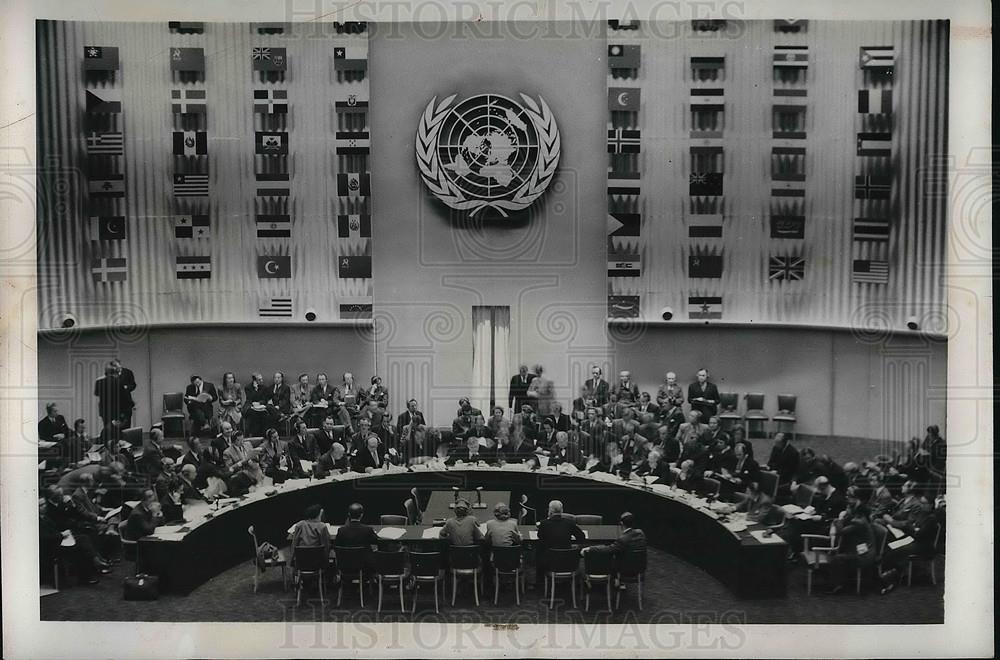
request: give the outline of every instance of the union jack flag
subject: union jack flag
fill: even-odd
[[[773,281],[782,280],[798,281],[804,279],[805,260],[801,257],[793,256],[771,256],[769,262],[769,280]]]

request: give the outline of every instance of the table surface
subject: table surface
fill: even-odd
[[[482,521],[486,513],[491,519],[493,508],[498,502],[509,504],[512,491],[488,491],[484,490],[478,495],[476,490],[460,490],[458,496],[467,500],[472,506],[471,512],[476,515]],[[450,490],[435,490],[431,493],[423,513],[423,519],[429,523],[437,519],[445,519],[454,516],[453,504],[456,498],[454,492]],[[476,506],[481,500],[482,506]]]

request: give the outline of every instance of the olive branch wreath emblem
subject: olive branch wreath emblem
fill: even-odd
[[[431,99],[424,111],[418,126],[416,141],[416,154],[422,180],[429,190],[441,201],[449,207],[474,214],[491,207],[505,217],[510,212],[523,210],[536,201],[544,192],[552,180],[559,162],[561,145],[560,136],[553,113],[540,95],[537,101],[522,93],[521,98],[525,106],[525,110],[536,130],[539,140],[539,151],[538,160],[529,178],[507,199],[488,200],[468,198],[459,187],[446,176],[438,154],[437,144],[440,131],[457,95],[447,96],[438,105],[436,96]]]

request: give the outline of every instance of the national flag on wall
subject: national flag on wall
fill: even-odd
[[[372,260],[371,256],[363,255],[357,255],[353,256],[345,255],[341,255],[338,259],[338,276],[341,278],[372,278]]]
[[[86,139],[87,155],[124,155],[124,142],[123,133],[119,132],[109,132],[107,133],[89,133]]]
[[[854,260],[852,270],[852,280],[856,283],[863,283],[886,284],[888,281],[889,269],[889,265],[887,261],[868,260]]]
[[[855,177],[855,199],[877,199],[882,200],[889,199],[891,195],[891,177],[887,176],[869,175],[860,175]]]
[[[807,68],[808,64],[808,46],[797,45],[793,46],[783,46],[779,45],[774,47],[773,56],[773,67],[778,68]]]
[[[264,114],[287,114],[288,110],[287,97],[287,90],[281,89],[257,89],[253,91],[253,112]]]
[[[805,197],[805,190],[804,175],[777,173],[772,175],[771,193],[772,197]]]
[[[608,277],[638,277],[641,273],[641,268],[640,255],[636,252],[630,252],[624,249],[615,249],[609,246],[608,253]]]
[[[610,111],[625,111],[636,112],[640,110],[641,88],[612,87],[608,89],[608,106]]]
[[[632,236],[636,237],[640,236],[641,214],[635,213],[629,213],[609,212],[607,223],[608,236],[613,237]]]
[[[334,48],[334,71],[366,71],[368,53],[367,42],[363,45],[351,46],[339,46]]]
[[[366,214],[337,215],[338,238],[371,238],[372,234],[371,229],[371,220],[370,215]]]
[[[805,216],[779,215],[770,216],[770,237],[780,239],[804,239],[804,234]]]
[[[335,101],[335,111],[339,113],[366,113],[369,107],[369,101],[367,97],[363,98],[356,94],[349,94],[346,99]]]
[[[608,63],[610,69],[637,69],[640,67],[641,55],[641,49],[640,45],[609,44],[608,47]]]
[[[691,254],[688,259],[688,276],[691,278],[721,278],[723,271],[723,259],[722,255],[695,255]]]
[[[285,32],[286,28],[286,23],[282,22],[258,22],[252,24],[258,34],[281,34]]]
[[[612,20],[608,20],[608,25],[611,30],[638,30],[639,26],[639,20],[618,20],[614,19]]]
[[[114,257],[110,258],[97,258],[92,260],[91,265],[91,273],[94,281],[99,283],[106,282],[118,282],[127,280],[127,259],[124,257]]]
[[[725,64],[725,57],[692,57],[690,60],[691,67],[693,71],[716,71],[724,68]]]
[[[608,317],[613,318],[639,318],[640,296],[636,295],[608,295]]]
[[[701,320],[718,319],[722,318],[722,296],[688,296],[688,318]]]
[[[251,55],[253,71],[273,72],[286,70],[287,63],[286,48],[258,47],[253,47]]]
[[[122,112],[122,102],[121,91],[116,89],[109,89],[91,90],[89,89],[85,91],[85,108],[87,113],[94,114],[114,114]]]
[[[339,315],[341,320],[352,319],[371,319],[373,316],[373,305],[370,303],[345,303],[339,305]]]
[[[283,155],[288,153],[288,132],[271,132],[255,131],[255,153],[261,155]]]
[[[724,88],[692,88],[690,91],[690,105],[693,110],[718,111],[724,110]]]
[[[170,58],[171,70],[186,72],[205,72],[204,48],[184,48],[174,47],[170,49]]]
[[[175,262],[175,273],[177,279],[211,279],[211,256],[177,256]]]
[[[692,196],[719,196],[723,194],[723,173],[719,172],[696,172],[689,175],[689,194]]]
[[[119,68],[119,51],[118,47],[106,46],[84,46],[84,70],[91,71],[117,71]]]
[[[183,156],[207,155],[207,133],[204,131],[175,131],[173,134],[173,154]]]
[[[807,29],[809,20],[802,20],[780,19],[773,22],[774,31],[784,33],[798,33]]]
[[[853,239],[856,241],[888,241],[890,230],[890,222],[888,218],[861,218],[854,218],[853,225]]]
[[[208,174],[175,174],[173,180],[174,197],[204,197],[208,196]]]
[[[290,188],[286,186],[267,185],[263,186],[258,185],[256,192],[256,196],[279,197],[286,197],[290,195]],[[256,182],[285,182],[289,181],[289,175],[287,172],[263,173],[255,173]]]
[[[773,92],[773,96],[784,105],[789,106],[801,107],[807,104],[808,98],[807,90],[798,88],[774,88]]]
[[[607,152],[611,154],[640,153],[641,149],[641,136],[639,130],[618,128],[616,129],[608,129],[607,134],[608,139],[607,146]]]
[[[100,198],[123,198],[125,195],[125,187],[124,176],[121,174],[114,174],[101,179],[92,179],[88,180],[88,192],[91,197]]]
[[[370,196],[370,176],[367,172],[361,173],[352,173],[338,173],[337,177],[338,195],[344,197],[365,197]]]
[[[782,280],[797,281],[804,279],[804,274],[805,262],[804,258],[797,256],[772,256],[769,260],[769,264],[768,275],[769,281],[778,281]]]
[[[891,156],[891,143],[892,137],[891,133],[880,133],[865,132],[857,134],[857,156],[875,156],[880,157]]]
[[[858,112],[864,114],[892,114],[892,89],[863,89],[858,91]]]
[[[277,298],[272,297],[266,299],[262,305],[258,308],[258,315],[262,318],[291,318],[293,315],[293,303],[292,299],[287,297]]]
[[[607,191],[608,195],[636,196],[640,194],[640,177],[639,173],[632,172],[608,173],[608,182]]]
[[[722,216],[704,215],[695,215],[690,218],[691,222],[697,222],[700,224],[692,224],[688,226],[688,234],[689,238],[723,238],[723,231]]]
[[[894,49],[892,46],[880,46],[876,47],[861,47],[859,57],[859,67],[862,69],[882,69],[894,67],[895,62]]]
[[[288,255],[258,255],[257,260],[257,274],[260,279],[286,279],[291,277],[291,257]]]
[[[194,33],[199,34],[204,32],[204,22],[193,22],[171,21],[167,23],[170,30],[185,33]]]
[[[188,90],[175,89],[171,90],[172,108],[172,114],[205,114],[207,111],[206,94],[206,90],[202,89],[192,89]]]
[[[118,241],[127,239],[127,224],[124,216],[91,216],[89,220],[90,228],[90,238],[94,241]]]
[[[198,238],[199,239],[210,239],[210,220],[208,215],[200,214],[198,215],[190,215],[174,216],[174,232],[175,238],[182,239]]]
[[[291,238],[291,222],[290,215],[286,214],[258,214],[256,217],[256,234],[258,238]]]
[[[370,153],[370,135],[368,131],[336,131],[335,136],[335,153],[338,155],[362,155]]]

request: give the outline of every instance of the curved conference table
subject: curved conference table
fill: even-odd
[[[379,513],[403,513],[403,502],[415,486],[419,492],[462,490],[464,495],[477,489],[509,492],[512,514],[517,516],[522,495],[527,495],[528,505],[544,517],[549,499],[561,499],[567,512],[578,514],[599,514],[607,524],[615,522],[622,511],[634,511],[650,545],[697,565],[723,583],[740,598],[785,596],[785,558],[788,547],[778,536],[764,537],[761,526],[747,522],[744,514],[723,515],[721,503],[712,504],[689,493],[661,485],[648,485],[640,480],[625,481],[609,474],[565,473],[551,467],[531,471],[519,465],[492,467],[468,465],[437,469],[418,466],[414,469],[396,468],[365,474],[351,472],[320,479],[297,479],[272,487],[262,487],[235,502],[220,506],[201,504],[185,507],[186,524],[158,527],[154,535],[141,539],[137,547],[138,571],[159,575],[163,592],[187,594],[210,578],[252,557],[252,544],[247,529],[253,524],[259,542],[269,541],[279,547],[286,544],[289,527],[302,518],[305,508],[312,503],[323,505],[327,522],[343,523],[350,503],[361,502],[366,508],[366,523],[378,523]],[[434,543],[425,527],[407,527],[404,536],[385,541],[412,545]],[[616,536],[612,525],[588,528],[588,543],[607,543]],[[491,518],[494,501],[473,512],[482,523]],[[534,540],[525,534],[526,545]]]

